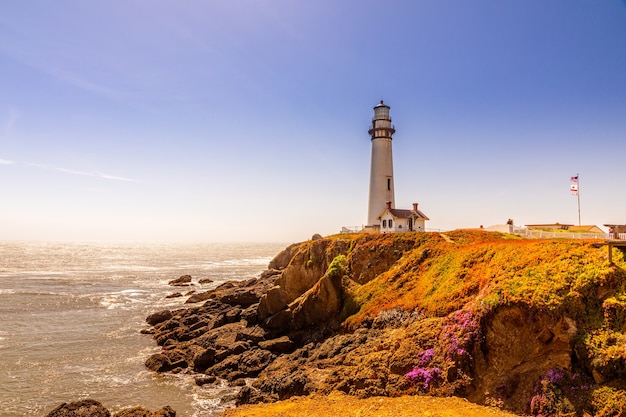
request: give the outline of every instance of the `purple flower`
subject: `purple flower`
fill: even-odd
[[[418,365],[421,367],[428,365],[432,360],[434,356],[434,348],[430,348],[419,353],[418,356]]]
[[[415,368],[411,371],[405,374],[405,378],[409,379],[412,383],[421,383],[426,391],[428,390],[432,382],[441,375],[441,368]]]
[[[546,374],[545,379],[551,383],[558,385],[558,384],[564,380],[565,374],[563,371],[556,368],[555,368],[548,370]]]

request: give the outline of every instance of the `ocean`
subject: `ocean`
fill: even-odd
[[[149,244],[0,242],[0,416],[44,416],[61,403],[87,398],[96,399],[113,412],[132,406],[141,405],[153,411],[167,405],[172,406],[181,417],[215,416],[231,405],[220,399],[234,391],[225,385],[196,386],[192,375],[155,374],[144,367],[145,359],[160,350],[150,335],[139,334],[146,327],[145,318],[152,312],[183,307],[185,298],[165,299],[167,295],[177,292],[208,290],[228,280],[240,280],[258,276],[286,245],[281,243],[205,244]],[[195,286],[185,288],[171,287],[167,282],[185,274],[192,275]],[[198,280],[208,278],[215,282],[199,286]]]

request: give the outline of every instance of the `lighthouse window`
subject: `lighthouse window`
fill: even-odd
[[[391,180],[389,177],[387,180],[387,189],[390,190],[391,188]]]

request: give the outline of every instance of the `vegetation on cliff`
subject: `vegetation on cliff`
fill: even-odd
[[[606,248],[600,249],[591,241],[567,240],[528,240],[495,233],[459,230],[447,233],[448,241],[438,235],[430,235],[402,257],[394,267],[362,286],[351,295],[360,310],[347,319],[347,326],[356,327],[366,318],[376,316],[379,311],[396,307],[408,310],[416,309],[428,315],[442,316],[472,304],[472,311],[482,311],[506,305],[522,304],[528,307],[557,312],[566,311],[586,321],[590,312],[586,308],[585,302],[597,288],[612,287],[621,295],[619,284],[624,279],[623,258],[616,254],[617,267],[608,264]],[[390,244],[400,237],[384,235],[370,244]],[[611,298],[616,306],[620,303],[618,294]]]

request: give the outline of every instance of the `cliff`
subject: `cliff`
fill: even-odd
[[[626,392],[623,381],[626,374],[626,264],[622,253],[614,249],[612,265],[608,261],[608,252],[595,241],[551,240],[526,240],[497,233],[458,230],[444,234],[412,233],[377,235],[340,235],[291,245],[276,257],[262,277],[242,283],[231,282],[192,299],[206,303],[171,312],[161,312],[150,317],[151,331],[164,350],[147,361],[147,366],[157,371],[181,372],[193,368],[199,384],[212,383],[217,376],[242,387],[238,403],[273,401],[299,395],[341,392],[360,397],[412,394],[462,397],[478,404],[493,405],[513,412],[540,415],[577,415],[616,416],[626,412]],[[256,378],[250,386],[244,378]]]

